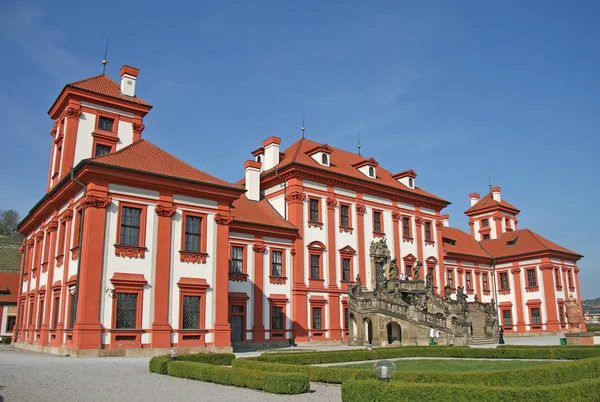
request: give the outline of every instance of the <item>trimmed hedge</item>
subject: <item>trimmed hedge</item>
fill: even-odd
[[[235,358],[235,354],[225,353],[198,353],[194,354],[184,354],[178,355],[176,360],[181,361],[188,361],[207,364],[215,365],[230,366]]]
[[[575,360],[596,357],[600,357],[600,347],[563,347],[521,347],[497,348],[441,347],[394,347],[378,348],[371,351],[363,349],[327,352],[268,353],[251,359],[267,362],[302,365],[321,364],[386,359],[408,357],[444,357],[467,358],[544,359],[560,359]]]
[[[338,367],[328,367],[304,365],[297,365],[263,362],[246,358],[244,359],[236,359],[233,363],[233,367],[259,371],[289,373],[289,372],[304,373],[309,377],[310,381],[326,383],[342,384],[344,381],[354,379],[372,379],[376,378],[371,369],[357,369]]]
[[[168,363],[167,368],[168,375],[179,377],[221,384],[260,390],[271,393],[282,394],[298,394],[308,392],[310,388],[310,383],[307,375],[303,373],[273,373],[236,368],[230,368],[221,366],[185,361],[175,361]]]
[[[500,402],[512,400],[537,402],[538,401],[597,401],[600,394],[600,379],[592,379],[557,385],[537,387],[485,387],[472,385],[438,384],[406,384],[395,382],[383,382],[376,380],[369,380],[365,381],[353,380],[344,382],[342,386],[342,402],[365,402],[369,401],[388,402],[426,400],[475,401]]]
[[[152,358],[149,363],[149,371],[154,373],[163,374],[167,374],[167,365],[170,361],[170,356],[166,356],[162,355],[164,356],[157,356]]]

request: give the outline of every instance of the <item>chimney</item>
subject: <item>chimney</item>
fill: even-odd
[[[478,203],[480,198],[480,194],[476,193],[470,193],[469,195],[471,203],[471,206],[473,206]]]
[[[444,227],[449,227],[449,215],[447,214],[443,214],[445,215],[441,215],[442,222]]]
[[[121,93],[126,96],[135,97],[135,91],[136,79],[139,73],[139,69],[125,65],[120,69],[121,81],[120,89],[121,87]]]
[[[246,194],[247,198],[252,201],[260,201],[260,175],[261,163],[251,160],[247,160],[244,164],[245,168],[245,187],[247,191]]]
[[[279,151],[281,140],[280,138],[273,136],[263,141],[264,153],[264,158],[262,164],[264,172],[274,167],[279,164]]]
[[[501,198],[500,194],[501,188],[497,186],[493,187],[491,189],[493,200],[497,202],[501,202]]]

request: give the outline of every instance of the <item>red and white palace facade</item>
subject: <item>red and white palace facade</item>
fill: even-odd
[[[238,343],[274,343],[296,341],[344,341],[348,338],[347,289],[358,273],[366,289],[374,288],[369,252],[371,241],[385,239],[402,272],[412,276],[418,261],[433,275],[436,292],[463,287],[471,300],[496,301],[502,326],[513,333],[554,332],[567,328],[563,307],[569,293],[579,299],[578,254],[559,246],[526,229],[518,229],[517,209],[502,199],[496,186],[483,198],[471,193],[470,234],[448,226],[448,217],[441,212],[450,203],[419,188],[415,171],[389,172],[372,159],[302,138],[284,150],[278,137],[267,138],[245,163],[245,179],[232,184],[194,168],[141,138],[144,118],[152,107],[135,94],[138,69],[123,66],[120,84],[103,75],[66,85],[48,112],[53,121],[47,192],[18,227],[26,239],[22,247],[22,269],[15,340],[17,346],[60,354],[97,355],[164,352],[168,348],[225,350]]]

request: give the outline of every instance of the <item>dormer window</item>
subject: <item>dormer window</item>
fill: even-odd
[[[407,170],[393,175],[392,178],[396,180],[400,183],[409,188],[414,189],[415,187],[415,179],[417,176],[416,172],[413,170]]]
[[[314,147],[305,153],[311,157],[314,161],[323,166],[330,167],[330,157],[333,149],[326,144],[325,144]]]
[[[322,164],[325,165],[329,165],[329,159],[327,154],[323,153],[321,158],[322,160]]]
[[[261,155],[258,155],[256,158],[256,162],[262,163],[262,160]]]
[[[413,178],[409,178],[409,187],[413,188],[414,186],[414,180]]]
[[[369,175],[370,177],[374,177],[375,176],[375,172],[373,167],[371,165],[369,168]]]

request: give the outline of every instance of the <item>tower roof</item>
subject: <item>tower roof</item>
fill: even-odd
[[[66,87],[77,88],[89,92],[102,95],[146,106],[151,106],[150,104],[137,96],[129,96],[123,95],[119,84],[107,76],[105,75],[99,75],[97,76],[67,84]]]
[[[551,252],[557,252],[571,255],[578,259],[583,257],[583,256],[571,250],[565,248],[556,244],[529,229],[522,229],[504,233],[498,239],[486,240],[481,241],[481,245],[491,254],[497,258],[509,257],[532,253]]]
[[[465,215],[472,215],[477,213],[490,212],[496,210],[504,210],[511,213],[516,214],[520,213],[520,210],[503,199],[501,201],[497,201],[493,199],[493,195],[491,192],[482,198],[474,205],[465,211]]]

